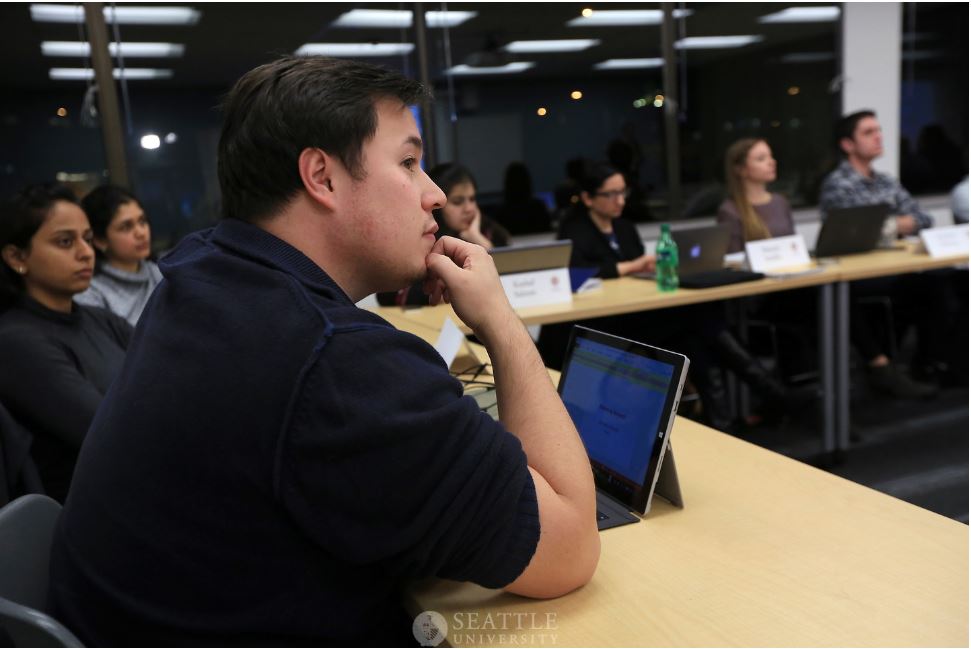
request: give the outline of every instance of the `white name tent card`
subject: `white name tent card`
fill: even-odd
[[[925,229],[920,231],[919,235],[925,249],[932,258],[937,258],[964,255],[969,255],[969,227],[967,223],[961,225],[949,226]]]
[[[745,245],[748,264],[752,271],[763,273],[770,276],[803,272],[812,269],[813,265],[808,253],[804,238],[800,235],[793,235],[747,242]]]
[[[501,275],[500,280],[513,308],[531,307],[572,302],[571,284],[568,269],[564,267],[560,268]]]
[[[460,349],[467,345],[467,340],[462,332],[451,318],[446,316],[442,329],[434,346],[435,350],[440,354],[448,367],[451,367]]]

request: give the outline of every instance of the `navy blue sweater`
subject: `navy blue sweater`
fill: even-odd
[[[387,643],[388,620],[400,621],[400,591],[410,580],[435,575],[499,588],[515,579],[529,563],[540,536],[536,496],[519,440],[478,409],[427,343],[356,307],[327,274],[297,250],[255,226],[228,219],[211,230],[188,237],[160,264],[165,278],[150,301],[120,375],[102,405],[85,442],[52,550],[52,598],[55,612],[86,644],[280,644]]]

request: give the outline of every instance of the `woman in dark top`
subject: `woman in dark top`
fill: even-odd
[[[654,270],[655,260],[653,256],[645,254],[643,243],[634,224],[621,217],[628,193],[623,175],[611,166],[604,164],[592,165],[581,181],[580,203],[575,211],[563,221],[559,228],[557,239],[569,239],[573,242],[571,267],[598,267],[600,278],[613,278],[639,272],[650,272]]]
[[[766,141],[758,138],[744,138],[733,143],[726,152],[725,163],[725,174],[728,196],[718,209],[717,220],[729,227],[730,235],[729,252],[743,251],[745,242],[796,234],[790,205],[783,195],[769,192],[766,185],[776,180],[776,162]]]
[[[69,189],[55,184],[28,187],[0,209],[0,342],[0,400],[14,418],[34,435],[32,454],[48,494],[61,501],[66,495],[77,454],[100,401],[122,365],[132,328],[125,320],[102,309],[77,305],[71,298],[88,287],[95,267],[92,234],[87,218]]]
[[[453,163],[445,163],[434,167],[429,171],[429,176],[442,190],[448,199],[444,207],[433,212],[434,216],[440,227],[436,237],[451,236],[480,245],[487,249],[509,245],[509,234],[507,230],[491,219],[482,214],[477,201],[477,185],[470,171],[463,166]]]

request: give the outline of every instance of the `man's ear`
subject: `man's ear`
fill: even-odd
[[[331,210],[336,208],[334,193],[334,176],[339,164],[337,160],[319,148],[306,148],[301,153],[298,160],[298,170],[306,192],[313,201]]]
[[[839,139],[839,145],[844,154],[848,156],[852,153],[855,148],[855,142],[850,138],[844,137]]]

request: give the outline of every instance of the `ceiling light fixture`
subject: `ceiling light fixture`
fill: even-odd
[[[106,22],[124,25],[196,25],[201,17],[201,12],[190,7],[172,6],[121,6],[121,7],[104,7],[104,15]],[[36,22],[59,23],[84,23],[84,12],[81,5],[51,4],[31,4],[30,9],[31,19]]]
[[[590,27],[648,25],[659,25],[663,19],[663,10],[652,9],[650,10],[602,10],[592,11],[589,15],[585,14],[567,21],[566,26],[571,27]],[[694,12],[688,9],[674,9],[673,18],[681,18],[691,16]]]
[[[137,68],[125,68],[123,75],[120,69],[116,68],[113,71],[113,77],[120,80],[123,76],[127,80],[144,80],[167,79],[173,77],[173,71],[169,69]],[[87,68],[50,68],[49,73],[50,80],[88,80],[96,78],[93,69]]]
[[[762,41],[764,37],[760,35],[735,35],[731,36],[703,36],[689,37],[676,41],[674,45],[675,49],[712,49],[735,48],[741,47]]]
[[[621,70],[634,69],[657,68],[662,67],[664,62],[663,58],[641,58],[619,59],[609,59],[595,64],[593,68],[599,70]]]
[[[354,9],[339,16],[330,26],[341,28],[408,28],[412,26],[413,15],[411,10],[359,9]],[[432,28],[455,27],[478,15],[476,11],[426,11],[425,16],[426,26]]]
[[[303,45],[294,53],[298,56],[321,56],[344,57],[373,57],[406,55],[413,51],[414,43],[308,43]]]
[[[776,12],[759,17],[757,22],[764,23],[800,23],[823,22],[830,22],[838,20],[840,13],[840,8],[837,6],[810,6],[808,7],[792,7]]]
[[[508,74],[519,73],[534,67],[535,63],[531,62],[513,62],[502,66],[484,67],[474,67],[464,64],[456,65],[445,70],[446,74],[457,76],[488,75],[499,74]]]
[[[184,56],[185,45],[172,43],[148,42],[133,43],[123,42],[120,47],[120,54],[127,58],[149,57],[154,58],[175,58]],[[71,41],[42,41],[41,46],[42,55],[52,57],[79,57],[90,56],[91,49],[89,42]],[[108,45],[109,54],[114,57],[119,55],[119,48],[117,43],[111,41]]]
[[[510,42],[502,48],[504,51],[515,54],[548,53],[555,52],[572,52],[585,50],[598,45],[601,43],[600,39],[561,39],[557,40],[538,40],[516,41]]]

